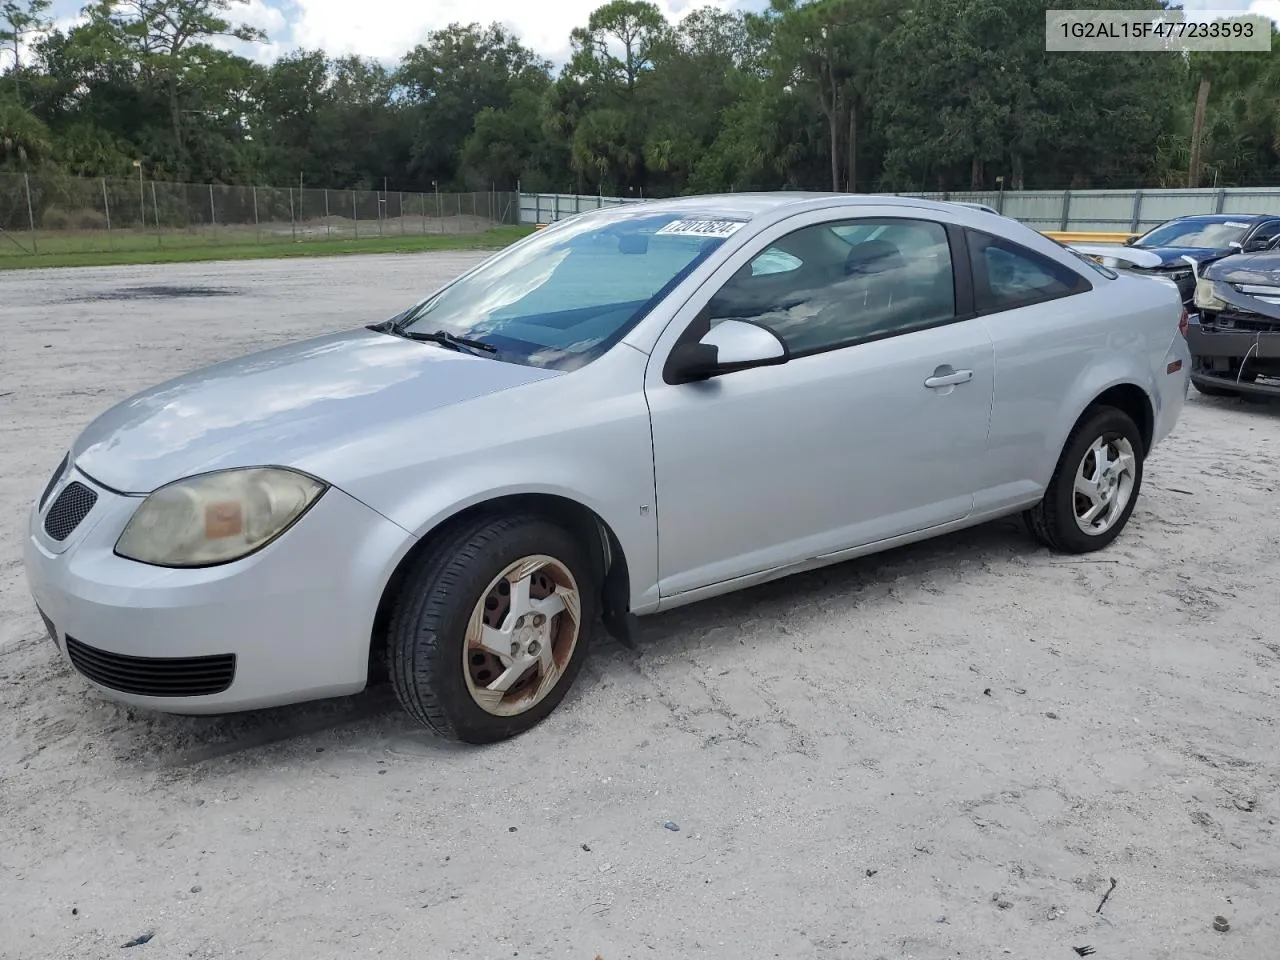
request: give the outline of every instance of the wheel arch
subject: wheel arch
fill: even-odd
[[[621,540],[607,522],[593,509],[571,498],[551,493],[532,492],[499,495],[471,504],[444,518],[420,537],[398,562],[383,588],[371,627],[369,650],[371,679],[382,674],[387,631],[394,600],[406,576],[420,557],[458,529],[488,515],[501,516],[518,512],[539,514],[564,527],[588,549],[592,561],[601,575],[601,608],[604,620],[611,633],[625,642],[630,642],[630,571]]]
[[[1138,427],[1143,446],[1143,457],[1150,451],[1155,427],[1155,410],[1151,399],[1146,390],[1139,385],[1129,382],[1122,382],[1111,386],[1099,393],[1084,409],[1071,427],[1071,433],[1095,409],[1101,406],[1113,407],[1128,415]]]
[[[1102,369],[1091,368],[1083,372],[1068,392],[1069,402],[1060,409],[1052,429],[1045,431],[1035,474],[1039,487],[1046,487],[1070,438],[1082,422],[1099,406],[1111,406],[1121,410],[1134,419],[1144,446],[1144,456],[1150,450],[1158,415],[1157,403],[1153,394],[1155,383],[1143,386],[1143,376],[1128,365],[1112,362]]]

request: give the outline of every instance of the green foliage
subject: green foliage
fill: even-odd
[[[0,168],[91,176],[132,176],[139,162],[148,178],[202,182],[296,184],[430,190],[509,188],[653,195],[753,189],[903,190],[1026,187],[1185,185],[1190,163],[1194,101],[1202,78],[1211,85],[1200,145],[1202,182],[1225,185],[1280,179],[1280,41],[1267,54],[1045,53],[1043,0],[772,0],[760,14],[697,6],[672,23],[648,0],[609,0],[570,33],[570,60],[559,72],[499,24],[454,23],[432,33],[394,64],[297,49],[265,67],[231,51],[266,38],[241,22],[248,0],[92,0],[81,26],[48,31],[48,0],[0,0]],[[1164,0],[1091,0],[1090,7],[1161,9]]]

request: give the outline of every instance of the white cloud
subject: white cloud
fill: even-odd
[[[1248,6],[1248,12],[1267,17],[1278,24],[1280,24],[1280,0],[1256,0]]]
[[[322,48],[332,55],[355,53],[393,61],[424,39],[429,32],[454,22],[487,24],[496,21],[513,31],[525,45],[558,64],[568,58],[570,30],[586,24],[589,14],[605,0],[555,0],[543,4],[532,0],[436,0],[427,4],[421,0],[362,0],[357,4],[347,0],[293,0],[288,17],[291,34],[289,47]],[[685,0],[656,0],[659,7],[673,22],[699,4]],[[729,7],[729,0],[706,0],[705,6]],[[283,34],[272,33],[272,40],[283,39]]]
[[[260,63],[269,63],[277,59],[290,48],[289,44],[280,42],[288,33],[288,22],[285,14],[280,8],[270,5],[263,0],[248,0],[247,4],[235,4],[229,12],[228,17],[234,27],[247,26],[263,30],[267,37],[267,42],[246,43],[228,38],[220,37],[213,40],[213,45]]]
[[[1276,22],[1280,22],[1280,0],[1253,0],[1247,3],[1240,0],[1183,0],[1182,7],[1192,20],[1211,20],[1226,17],[1238,16],[1243,12],[1267,17]]]

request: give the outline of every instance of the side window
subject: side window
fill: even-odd
[[[725,319],[751,319],[774,330],[794,353],[812,352],[927,327],[955,318],[954,275],[946,231],[941,224],[929,221],[885,218],[852,220],[804,227],[774,242],[728,280],[708,304],[707,317],[711,325]]]
[[[1265,241],[1268,245],[1273,240],[1280,236],[1280,220],[1273,220],[1263,223],[1251,237],[1251,242]]]
[[[751,261],[752,275],[757,276],[789,272],[802,266],[802,262],[796,257],[774,247],[771,247]]]
[[[979,312],[994,312],[1022,307],[1088,291],[1093,287],[1078,273],[1018,244],[975,231],[967,231],[975,284],[975,304]]]

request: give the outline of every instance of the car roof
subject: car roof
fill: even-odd
[[[1253,222],[1265,219],[1280,218],[1280,214],[1199,214],[1173,218],[1164,222],[1168,223],[1189,221],[1207,223],[1246,222]]]
[[[860,207],[901,207],[905,209],[929,209],[938,212],[952,212],[958,206],[974,209],[982,209],[974,204],[938,201],[906,196],[799,191],[773,191],[767,192],[713,194],[638,202],[645,211],[681,213],[703,216],[750,220],[791,207],[830,207],[856,209]],[[631,210],[634,204],[627,204],[603,208],[604,211]],[[584,213],[596,213],[601,211],[584,211]]]

